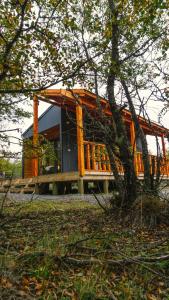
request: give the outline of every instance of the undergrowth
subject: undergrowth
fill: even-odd
[[[155,229],[136,228],[129,226],[118,224],[113,215],[106,216],[98,207],[82,201],[62,202],[58,202],[49,201],[37,201],[23,204],[15,218],[11,219],[18,207],[10,206],[6,208],[3,227],[1,227],[0,256],[0,299],[28,299],[51,300],[55,299],[64,300],[74,300],[143,299],[153,300],[158,299],[169,300],[169,261],[165,260],[149,264],[135,260],[134,257],[152,257],[169,253],[169,230],[167,226],[161,225]],[[130,259],[134,260],[129,264],[110,264],[105,262],[110,260],[117,261]],[[81,262],[90,260],[91,264],[76,265],[76,260]],[[73,258],[72,262],[66,258]]]

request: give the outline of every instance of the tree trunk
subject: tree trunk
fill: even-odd
[[[128,100],[130,112],[131,112],[132,118],[134,122],[136,133],[136,135],[140,137],[142,146],[142,154],[144,169],[144,189],[148,191],[149,189],[150,191],[152,187],[151,182],[151,178],[150,165],[149,158],[148,147],[145,135],[140,125],[131,97],[127,86],[125,81],[123,80],[121,80],[121,82],[125,92],[127,100]]]
[[[107,144],[106,146],[108,153],[110,161],[111,169],[113,172],[115,180],[115,185],[118,192],[118,197],[116,197],[116,202],[115,204],[119,207],[123,207],[125,202],[125,194],[124,183],[122,178],[123,177],[119,175],[117,162],[116,161],[115,156],[110,145],[111,144]]]
[[[117,76],[118,78],[119,72],[119,63],[118,40],[119,36],[118,29],[118,20],[117,22],[118,13],[115,8],[114,2],[113,0],[109,0],[109,6],[111,14],[111,29],[112,33],[111,42],[111,62],[107,84],[108,98],[113,119],[115,123],[118,140],[117,141],[120,153],[120,158],[123,166],[124,172],[124,187],[125,193],[125,206],[130,206],[136,198],[137,194],[137,180],[135,172],[133,157],[131,152],[126,130],[122,117],[121,113],[118,106],[116,102],[114,90],[115,88],[115,80]]]

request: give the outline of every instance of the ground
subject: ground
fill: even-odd
[[[169,253],[169,228],[165,226],[160,226],[155,229],[134,228],[129,224],[120,224],[117,217],[113,214],[107,215],[96,205],[80,200],[65,202],[64,201],[44,200],[38,200],[11,203],[5,208],[4,215],[0,221],[0,299],[46,299],[73,300],[144,299],[154,300],[159,299],[169,299],[169,258],[157,262],[155,258]]]

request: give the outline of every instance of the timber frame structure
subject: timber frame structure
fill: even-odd
[[[84,110],[97,111],[96,95],[95,94],[84,89],[75,89],[71,90],[57,89],[42,90],[39,94],[34,95],[33,104],[33,144],[36,148],[38,137],[38,102],[43,101],[55,106],[59,107],[63,110],[69,111],[75,116],[76,140],[77,151],[75,155],[77,155],[77,167],[72,170],[65,171],[61,169],[61,171],[54,174],[47,174],[45,175],[39,174],[39,164],[38,157],[34,157],[33,159],[24,159],[23,162],[24,167],[23,178],[21,179],[12,180],[13,184],[12,187],[14,192],[18,187],[22,187],[22,191],[27,191],[31,187],[36,188],[36,192],[38,192],[41,184],[46,183],[53,183],[53,194],[58,194],[58,186],[61,182],[66,183],[78,182],[78,192],[82,194],[84,193],[85,184],[89,182],[102,182],[103,186],[104,192],[108,194],[109,181],[114,178],[111,168],[105,145],[103,143],[84,139]],[[141,127],[146,135],[151,135],[160,137],[162,146],[161,170],[161,174],[164,179],[169,178],[169,162],[166,156],[166,151],[164,138],[168,137],[169,133],[169,130],[154,122],[149,122],[139,115],[138,117]],[[127,110],[123,108],[122,113],[126,125],[129,131],[129,137],[133,151],[135,168],[138,178],[143,179],[143,171],[144,171],[141,151],[137,150],[136,136],[133,122],[131,117],[131,113]],[[101,108],[105,116],[110,117],[111,113],[108,101],[104,98],[100,98],[100,102]],[[6,180],[6,183],[1,181],[1,187],[8,187],[10,181]],[[154,155],[150,155],[150,166],[152,161],[157,159]],[[119,172],[123,175],[123,168],[119,163]],[[75,159],[73,156],[71,159]]]

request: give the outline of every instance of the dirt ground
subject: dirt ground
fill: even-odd
[[[129,224],[118,223],[118,215],[107,215],[96,205],[86,201],[70,200],[55,201],[47,199],[31,200],[14,202],[8,202],[0,221],[0,299],[39,299],[80,300],[136,299],[163,300],[169,299],[169,256],[169,228],[163,225],[153,229],[140,228],[134,228]]]

